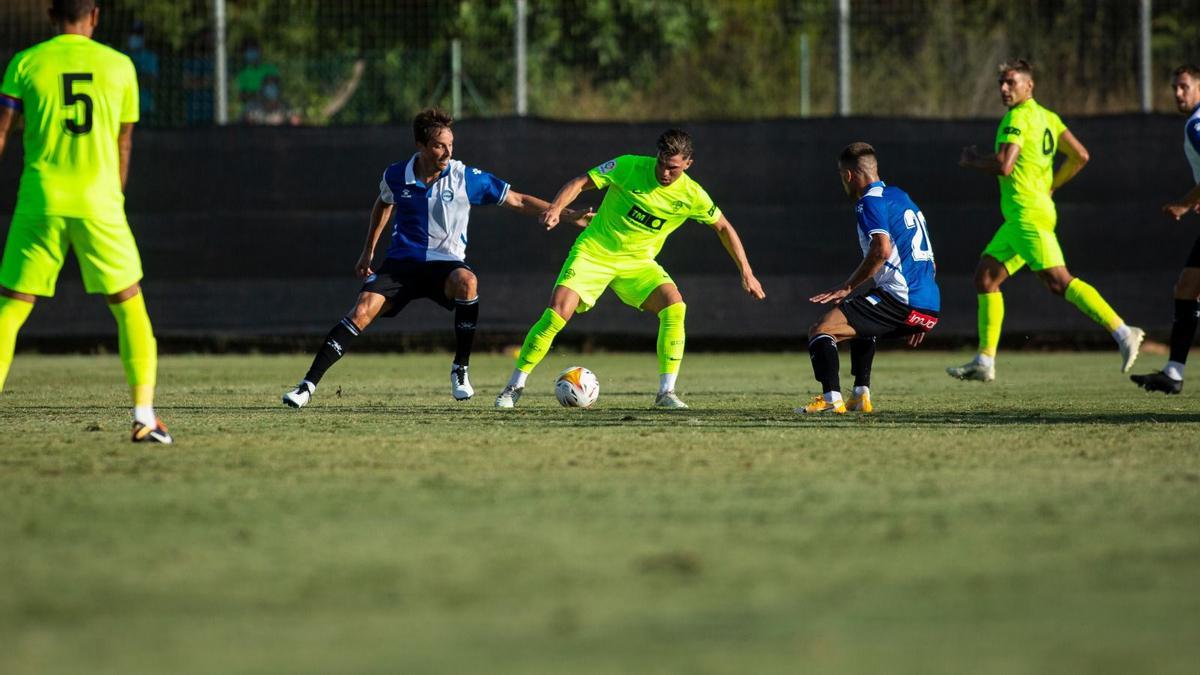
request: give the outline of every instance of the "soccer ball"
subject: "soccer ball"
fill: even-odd
[[[595,375],[586,368],[575,366],[566,369],[558,377],[555,383],[555,391],[557,399],[562,406],[586,408],[595,403],[599,394],[599,382]]]

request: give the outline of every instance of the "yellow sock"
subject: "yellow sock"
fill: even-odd
[[[19,330],[28,317],[33,307],[33,303],[4,296],[0,296],[0,391],[2,391],[14,356],[16,338]]]
[[[994,357],[998,347],[1004,315],[1003,295],[999,292],[992,293],[978,294],[978,323],[979,353],[989,357]]]
[[[1120,317],[1103,298],[1095,288],[1078,278],[1074,278],[1068,285],[1064,294],[1065,299],[1094,321],[1107,328],[1110,332],[1114,331],[1124,323]]]
[[[681,302],[670,305],[658,313],[660,321],[657,344],[657,352],[660,374],[673,374],[678,372],[684,352],[685,342],[685,331],[684,322],[686,311],[686,304]]]
[[[550,348],[556,335],[566,324],[566,320],[547,307],[538,321],[532,326],[527,335],[516,361],[516,368],[526,373],[531,372],[545,356]]]
[[[156,381],[157,361],[157,347],[150,320],[146,308],[143,294],[140,293],[122,303],[108,305],[116,320],[119,334],[119,353],[132,394],[134,406],[152,406]]]

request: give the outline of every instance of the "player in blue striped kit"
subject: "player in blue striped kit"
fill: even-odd
[[[412,299],[427,298],[454,312],[456,351],[451,371],[451,393],[456,400],[470,399],[474,392],[467,373],[479,309],[476,275],[465,262],[470,206],[498,204],[530,216],[538,216],[549,206],[546,201],[511,190],[509,184],[482,170],[452,159],[454,140],[451,117],[436,108],[423,111],[414,118],[413,128],[417,151],[406,161],[394,163],[384,171],[379,195],[374,204],[364,246],[354,272],[365,281],[353,309],[328,333],[310,368],[296,388],[282,395],[284,404],[297,409],[307,404],[326,371],[342,357],[357,336],[378,316],[395,317]],[[382,265],[376,270],[373,266],[377,243],[389,223],[392,227],[391,242]],[[573,212],[568,216],[584,227],[590,215]]]
[[[822,385],[822,393],[796,412],[843,414],[849,410],[870,413],[873,409],[870,397],[870,376],[877,338],[905,337],[914,348],[938,322],[940,291],[935,281],[936,264],[923,213],[902,189],[886,185],[879,177],[875,150],[867,143],[858,142],[848,145],[839,156],[839,174],[847,195],[856,199],[857,232],[864,259],[844,283],[809,299],[816,304],[838,303],[809,329],[809,349],[815,377]],[[844,403],[840,391],[838,342],[851,340],[851,363],[855,381],[854,394]],[[870,279],[874,285],[865,293],[851,298],[851,292]]]
[[[1200,236],[1192,246],[1174,289],[1174,317],[1170,341],[1170,355],[1163,370],[1147,374],[1131,376],[1131,380],[1148,391],[1178,394],[1182,391],[1185,364],[1195,336],[1200,315]],[[1184,127],[1184,153],[1191,169],[1194,185],[1183,197],[1162,207],[1163,213],[1177,221],[1190,212],[1200,212],[1200,66],[1186,63],[1175,70],[1172,86],[1178,112],[1189,115]]]

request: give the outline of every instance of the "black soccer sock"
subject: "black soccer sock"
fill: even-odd
[[[1170,360],[1181,364],[1186,363],[1189,351],[1195,338],[1200,310],[1200,301],[1175,299],[1174,304],[1174,318],[1170,340]]]
[[[854,387],[870,387],[871,371],[876,349],[876,337],[861,337],[852,339],[850,344],[851,356],[851,372],[855,376]]]
[[[838,352],[835,340],[832,336],[825,334],[820,334],[810,339],[809,350],[815,377],[817,381],[821,383],[824,392],[840,391],[839,362]]]
[[[456,353],[454,359],[454,365],[468,366],[474,340],[479,312],[479,300],[478,296],[469,300],[456,300],[454,324],[456,343]]]
[[[358,327],[348,318],[343,318],[340,323],[334,326],[326,337],[324,343],[318,351],[309,370],[304,379],[316,385],[331,366],[343,356],[350,343],[361,333]]]

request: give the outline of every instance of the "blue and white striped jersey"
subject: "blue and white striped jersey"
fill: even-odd
[[[465,259],[468,223],[471,205],[500,204],[506,198],[510,185],[481,169],[468,167],[460,161],[452,160],[436,181],[427,186],[413,174],[418,154],[414,154],[408,161],[394,163],[385,170],[380,186],[380,200],[393,206],[393,235],[386,257],[390,259],[425,261],[461,261]]]
[[[1194,181],[1200,185],[1200,106],[1197,106],[1185,124],[1184,135],[1184,151],[1191,168]]]
[[[872,235],[878,233],[886,234],[891,239],[892,249],[889,258],[874,276],[874,282],[879,288],[912,307],[936,312],[940,310],[940,292],[935,280],[936,267],[932,245],[926,227],[925,218],[917,206],[902,189],[885,185],[883,181],[876,181],[870,185],[856,206],[859,241],[864,255],[868,252]]]

